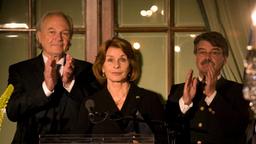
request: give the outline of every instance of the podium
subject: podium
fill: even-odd
[[[77,134],[48,134],[40,135],[39,138],[39,144],[154,144],[155,140],[154,139],[154,135],[148,134],[134,134],[130,133],[132,134],[93,134],[89,135]]]

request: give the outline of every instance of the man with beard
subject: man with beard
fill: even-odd
[[[194,41],[194,52],[196,60],[196,65],[199,73],[198,77],[193,76],[193,70],[189,70],[186,77],[185,83],[173,85],[169,94],[166,109],[167,120],[171,129],[175,131],[176,143],[179,144],[189,144],[193,143],[198,144],[240,144],[245,143],[245,132],[249,119],[248,102],[243,99],[242,84],[225,79],[221,74],[221,71],[228,58],[228,44],[224,37],[219,32],[206,32],[196,37]]]

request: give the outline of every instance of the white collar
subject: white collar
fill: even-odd
[[[63,57],[58,61],[57,60],[56,64],[60,64],[63,65],[64,63],[64,57]],[[45,64],[47,62],[48,58],[49,57],[45,56],[42,52],[43,59]]]
[[[198,77],[199,81],[202,82],[203,80],[203,78],[199,76]],[[217,80],[219,80],[221,78],[221,74],[217,76]]]

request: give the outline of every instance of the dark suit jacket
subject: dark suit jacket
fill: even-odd
[[[164,109],[160,99],[160,95],[145,89],[137,87],[135,84],[131,84],[127,97],[121,111],[117,107],[109,92],[106,87],[94,94],[91,98],[94,101],[95,105],[92,111],[97,112],[96,116],[88,120],[88,111],[83,104],[81,107],[81,111],[79,120],[81,120],[80,128],[85,127],[83,128],[87,129],[89,124],[89,129],[85,130],[87,133],[100,134],[126,134],[131,132],[148,134],[152,134],[152,132],[155,134],[164,135],[163,132]],[[85,101],[86,104],[86,98]]]
[[[217,93],[211,104],[208,106],[204,100],[205,96],[200,89],[200,84],[198,85],[197,90],[196,96],[193,100],[193,107],[188,110],[185,114],[182,114],[178,103],[179,100],[183,94],[184,83],[172,86],[170,94],[167,102],[166,109],[168,122],[172,130],[176,132],[176,139],[178,144],[184,144],[197,143],[197,141],[201,141],[202,143],[213,144],[241,144],[245,143],[245,130],[249,120],[249,113],[248,102],[243,98],[242,89],[242,85],[225,79],[221,77],[217,82],[216,89]]]
[[[59,81],[54,90],[54,93],[48,97],[45,94],[42,87],[42,83],[44,80],[43,71],[44,73],[44,64],[42,54],[34,58],[9,66],[9,76],[8,83],[13,84],[14,86],[14,91],[8,103],[7,108],[7,114],[8,118],[12,121],[17,122],[17,127],[15,135],[12,143],[33,144],[38,143],[39,134],[71,133],[75,122],[77,118],[82,99],[86,96],[93,94],[97,89],[97,84],[91,69],[92,65],[86,62],[78,60],[74,60],[74,64],[75,68],[74,72],[75,78],[75,83],[70,93],[65,90],[62,85],[62,81]]]

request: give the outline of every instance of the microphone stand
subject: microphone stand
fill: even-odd
[[[164,127],[162,128],[165,129],[165,133],[167,138],[167,144],[176,144],[176,134],[175,130],[171,130],[169,127],[168,123],[164,121],[153,120],[149,121],[155,125],[159,125]]]
[[[89,117],[90,122],[95,125],[99,124],[105,121],[109,116],[110,115],[106,112],[102,113],[95,112],[93,113],[89,113],[88,117]]]
[[[176,132],[174,130],[170,130],[170,129],[167,123],[165,123],[166,130],[167,132],[166,131],[167,135],[168,144],[176,144]]]

